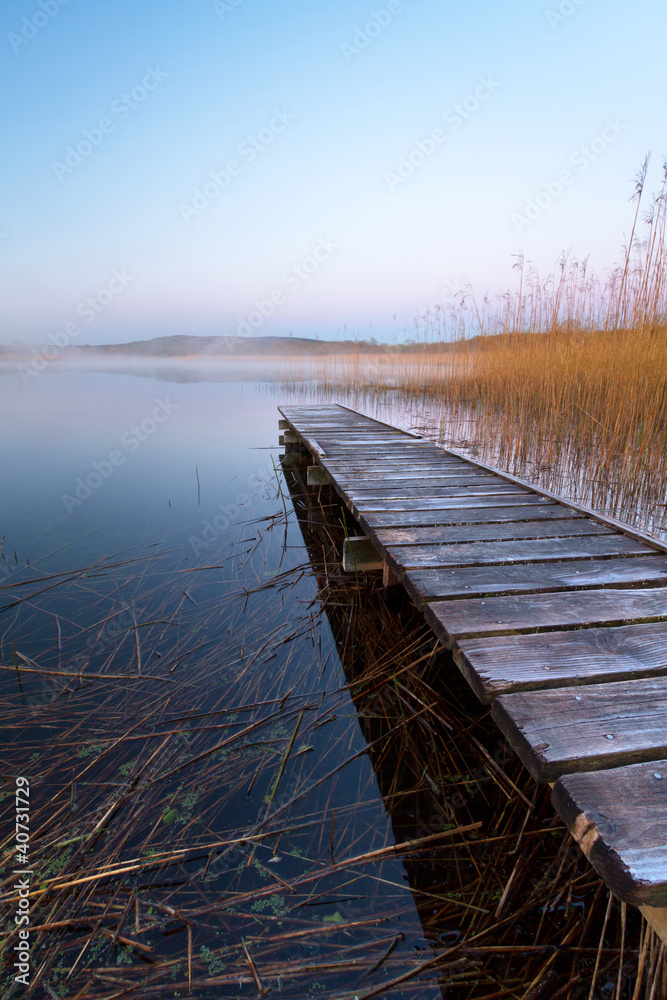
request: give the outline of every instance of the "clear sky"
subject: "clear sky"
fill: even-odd
[[[520,249],[546,273],[564,248],[586,256],[601,276],[617,258],[631,223],[631,181],[648,149],[653,149],[654,178],[667,148],[664,70],[667,11],[663,0],[539,0],[445,2],[438,0],[193,0],[8,0],[0,14],[0,67],[5,90],[1,113],[5,152],[0,204],[0,266],[3,309],[0,342],[40,343],[75,322],[80,343],[118,342],[168,334],[250,334],[400,337],[415,311],[467,277],[479,293],[500,291],[512,282],[512,255]]]

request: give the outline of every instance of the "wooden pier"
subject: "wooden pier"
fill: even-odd
[[[288,461],[309,462],[308,482],[331,485],[364,533],[347,543],[347,561],[358,570],[383,569],[385,587],[403,586],[460,669],[480,701],[491,705],[492,717],[537,783],[553,783],[552,803],[600,876],[619,899],[638,905],[658,934],[667,942],[667,548],[647,535],[483,464],[455,454],[418,435],[367,417],[342,405],[280,406]]]

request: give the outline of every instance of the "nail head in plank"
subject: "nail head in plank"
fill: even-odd
[[[516,693],[500,696],[492,703],[492,717],[537,782],[544,783],[556,780],[563,774],[611,768],[644,761],[658,760],[667,755],[667,676],[568,688]]]
[[[561,777],[552,790],[553,805],[597,872],[619,899],[636,905],[667,906],[667,758],[599,772],[572,774]]]
[[[641,677],[667,675],[667,622],[658,622],[597,629],[593,628],[559,632],[464,639],[455,643],[453,650],[454,660],[481,703],[488,704],[501,694],[636,679]]]

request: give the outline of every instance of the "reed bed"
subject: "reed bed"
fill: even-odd
[[[563,254],[554,273],[542,280],[521,255],[516,261],[516,290],[479,302],[470,288],[453,301],[440,303],[417,319],[417,341],[399,348],[379,350],[371,360],[366,352],[318,359],[311,364],[290,360],[283,387],[310,391],[315,399],[347,401],[357,408],[418,429],[446,445],[480,457],[502,469],[660,535],[664,533],[667,493],[667,301],[665,228],[667,207],[667,166],[660,185],[645,209],[648,160],[636,177],[632,233],[620,261],[604,283],[589,272],[588,263]]]
[[[545,791],[536,789],[434,639],[410,607],[388,605],[375,579],[341,575],[340,548],[345,531],[338,506],[288,472],[266,499],[265,513],[222,538],[199,563],[164,545],[114,556],[65,573],[43,572],[38,565],[17,570],[0,591],[3,620],[1,644],[3,812],[11,817],[15,775],[26,775],[31,782],[31,915],[33,970],[29,996],[107,1000],[123,997],[330,997],[336,1000],[382,996],[420,1000],[446,995],[469,1000],[576,998],[655,1000],[666,988],[663,948],[634,911],[612,900],[554,816]],[[19,995],[11,982],[14,910],[13,835],[8,831],[3,851],[4,997]]]

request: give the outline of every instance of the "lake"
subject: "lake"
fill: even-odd
[[[551,887],[531,889],[508,921],[503,894],[517,859],[508,851],[527,837],[542,875],[567,839],[542,793],[528,812],[513,787],[536,791],[412,608],[386,602],[376,581],[342,576],[338,555],[345,530],[332,497],[305,488],[298,474],[281,470],[277,406],[287,394],[270,374],[238,366],[226,382],[224,372],[166,365],[123,371],[46,371],[25,385],[9,370],[0,375],[2,506],[0,575],[3,804],[9,822],[4,848],[12,858],[15,780],[29,788],[25,854],[30,891],[30,983],[44,997],[239,997],[273,992],[289,998],[320,997],[492,997],[531,981],[565,919],[581,919],[591,886],[570,893],[567,914],[554,913],[537,943]],[[491,753],[514,784],[504,783],[484,761]],[[472,937],[491,947],[475,953],[462,947]],[[3,886],[5,904],[12,904],[11,874]],[[11,989],[12,971],[5,968],[3,989]],[[564,872],[583,863],[575,852]]]

